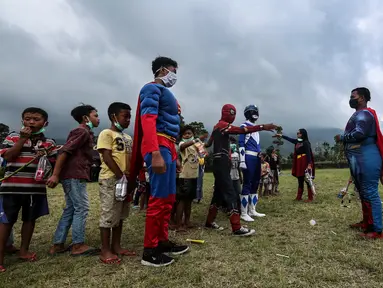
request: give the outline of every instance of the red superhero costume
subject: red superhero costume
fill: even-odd
[[[292,175],[298,179],[298,190],[296,200],[300,201],[302,198],[304,188],[305,176],[305,172],[310,163],[311,167],[312,176],[315,177],[315,165],[314,158],[311,147],[310,143],[308,140],[307,132],[304,128],[299,130],[302,135],[301,141],[283,135],[282,137],[286,140],[295,145],[294,148],[293,164],[292,171]],[[313,199],[313,192],[311,188],[307,184],[308,194],[308,198],[307,202],[311,202]]]
[[[236,110],[234,106],[230,104],[223,105],[220,121],[215,126],[206,147],[213,145],[213,171],[215,179],[214,192],[206,222],[206,227],[216,229],[221,228],[214,222],[218,211],[218,207],[225,203],[230,212],[230,221],[234,235],[241,236],[247,236],[252,234],[256,231],[241,227],[240,216],[238,209],[238,196],[234,190],[230,174],[231,165],[230,160],[230,135],[237,134],[246,134],[263,130],[263,125],[259,125],[250,127],[237,127],[230,124],[234,122],[236,114]]]
[[[131,162],[131,169],[129,177],[129,191],[131,194],[135,187],[137,177],[145,161],[148,170],[150,181],[150,195],[146,215],[146,221],[144,241],[144,252],[142,264],[153,266],[161,266],[174,262],[171,258],[163,255],[163,253],[181,254],[188,250],[188,246],[179,246],[173,243],[168,240],[168,228],[172,206],[175,200],[176,186],[176,157],[175,138],[178,136],[180,119],[179,115],[180,109],[178,104],[173,94],[169,89],[162,85],[157,83],[148,83],[141,89],[137,107],[135,129],[133,144],[133,150]],[[162,174],[157,174],[152,171],[152,152],[159,151],[166,165],[166,172]]]

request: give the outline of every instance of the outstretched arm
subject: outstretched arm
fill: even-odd
[[[296,139],[294,139],[284,135],[282,135],[282,138],[293,144],[297,144],[298,142],[298,140]]]
[[[228,127],[223,129],[223,133],[233,135],[247,134],[264,130],[263,128],[264,126],[265,125],[247,126],[240,127],[236,126],[230,125]]]

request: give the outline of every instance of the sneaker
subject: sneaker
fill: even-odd
[[[156,252],[154,249],[144,249],[143,258],[142,256],[141,264],[145,266],[158,267],[162,267],[167,266],[173,263],[174,259],[164,254]]]
[[[241,236],[239,237],[249,236],[253,235],[255,232],[255,230],[254,229],[250,229],[242,227],[240,229],[233,232],[234,236]]]
[[[206,224],[205,227],[211,229],[220,231],[224,230],[224,227],[220,226],[215,222],[214,222],[210,224]]]
[[[158,246],[160,252],[173,255],[180,255],[185,253],[189,250],[189,246],[185,245],[177,245],[176,243],[169,241],[165,241],[167,242],[160,242]]]

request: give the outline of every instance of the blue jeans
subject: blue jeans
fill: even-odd
[[[54,244],[64,244],[66,240],[70,228],[72,225],[72,244],[80,244],[85,242],[85,231],[86,221],[89,209],[89,203],[88,194],[86,190],[86,181],[79,179],[67,179],[62,181],[62,184],[65,196],[66,206],[63,210],[63,213],[56,229],[54,237]]]

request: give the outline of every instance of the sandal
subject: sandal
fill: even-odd
[[[37,257],[36,253],[32,253],[26,256],[18,256],[19,259],[26,262],[33,262],[37,261]]]
[[[105,264],[119,264],[121,263],[121,259],[116,256],[115,257],[107,258],[108,259],[103,259],[99,258],[100,261]]]
[[[67,246],[69,247],[59,250],[55,250],[52,254],[51,250],[48,251],[48,255],[54,257],[52,256],[57,256],[61,254],[65,253],[71,250],[71,246]]]
[[[6,272],[6,268],[2,265],[0,265],[0,273]]]

